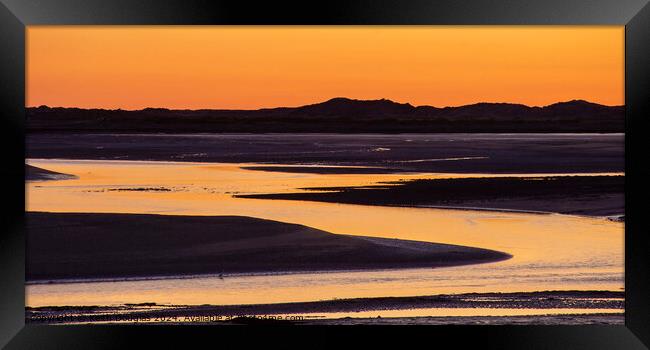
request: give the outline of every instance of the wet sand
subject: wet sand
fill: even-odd
[[[264,165],[262,166],[242,166],[240,169],[261,171],[280,172],[293,173],[316,174],[380,174],[403,173],[404,170],[397,168],[388,168],[365,166],[361,166],[357,167],[353,166],[300,166],[302,165],[284,166],[279,165],[269,166]]]
[[[26,272],[27,280],[45,280],[99,278],[114,278],[256,272],[275,272],[374,269],[420,267],[438,267],[491,262],[511,258],[508,254],[491,250],[453,245],[394,239],[333,234],[305,226],[240,216],[191,216],[124,214],[52,213],[28,212],[27,217],[27,259]]]
[[[426,171],[441,173],[445,172],[498,174],[499,173],[586,173],[622,171],[623,135],[546,135],[542,138],[532,135],[398,135],[389,137],[369,135],[360,136],[284,135],[185,135],[80,135],[76,140],[65,140],[62,136],[40,135],[31,136],[28,153],[46,158],[102,159],[196,161],[203,162],[213,160],[228,162],[263,162],[284,164],[275,169],[261,164],[255,164],[255,170],[278,171],[285,172],[286,182],[290,184],[309,173],[340,174],[360,173],[365,174],[411,172],[415,173]],[[408,310],[408,308],[428,307],[444,311],[419,315],[421,316],[444,315],[445,308],[454,307],[470,310],[484,310],[500,306],[487,299],[496,299],[503,308],[521,306],[521,312],[547,310],[538,307],[562,307],[562,300],[573,300],[573,305],[565,304],[568,316],[544,316],[536,315],[518,316],[504,312],[507,316],[486,317],[482,316],[460,317],[415,317],[407,316],[375,318],[364,316],[349,318],[342,317],[336,320],[303,320],[296,323],[319,324],[503,324],[567,324],[590,323],[622,323],[623,317],[622,300],[622,296],[614,295],[614,301],[607,301],[601,298],[601,302],[621,312],[614,315],[604,314],[576,315],[581,310],[571,310],[576,305],[585,307],[586,312],[600,312],[599,302],[592,302],[580,297],[549,295],[538,297],[530,293],[523,293],[514,297],[522,300],[515,300],[490,293],[481,301],[479,296],[469,297],[471,302],[453,297],[449,299],[425,296],[434,293],[459,293],[454,291],[429,290],[400,295],[426,295],[422,297],[398,297],[407,299],[382,298],[371,300],[375,297],[360,299],[328,300],[331,296],[308,299],[313,300],[322,299],[324,304],[312,304],[320,301],[298,302],[288,306],[283,299],[280,304],[262,305],[256,304],[275,302],[266,299],[251,301],[257,305],[241,305],[250,301],[237,301],[235,306],[223,304],[219,301],[200,301],[195,304],[208,303],[216,305],[193,306],[129,305],[118,307],[118,311],[131,315],[133,311],[142,311],[141,315],[150,316],[157,310],[169,311],[173,309],[183,308],[186,313],[181,315],[194,315],[202,307],[207,308],[207,315],[216,312],[214,308],[237,308],[247,315],[251,309],[259,315],[277,312],[283,307],[301,312],[312,310],[317,313],[329,310],[345,312],[347,310],[369,310],[382,309],[387,305],[395,310]],[[517,240],[503,238],[507,244],[485,243],[485,237],[508,236],[509,232],[528,228],[518,224],[516,220],[507,222],[507,230],[503,231],[500,227],[492,231],[485,227],[486,220],[495,220],[491,218],[483,218],[484,214],[476,214],[482,229],[480,236],[472,234],[469,240],[455,225],[435,227],[426,231],[427,235],[407,235],[412,231],[424,231],[425,224],[432,220],[441,220],[434,211],[427,214],[408,216],[408,224],[401,223],[402,228],[408,226],[408,231],[392,226],[374,228],[366,234],[366,228],[348,229],[357,225],[371,225],[372,221],[354,211],[356,222],[340,221],[348,216],[335,215],[336,204],[287,201],[291,210],[279,214],[268,210],[283,201],[270,201],[241,199],[247,211],[242,215],[257,216],[262,212],[266,219],[304,223],[330,232],[368,235],[379,234],[388,237],[428,240],[421,237],[429,237],[429,231],[437,235],[430,241],[456,243],[468,246],[487,247],[507,252],[511,249],[520,249],[515,253],[516,258],[494,265],[498,276],[512,276],[516,282],[518,270],[508,270],[509,262],[522,264],[522,258],[526,264],[546,262],[523,254],[521,246],[528,247]],[[187,215],[199,215],[203,214],[216,215],[240,214],[226,205],[237,204],[238,199],[230,197],[234,189],[224,189],[230,201],[218,201],[206,193],[206,201],[210,206],[200,211],[193,207],[195,201],[189,201],[189,194],[183,197],[184,192],[169,191],[167,183],[160,183],[145,177],[137,177],[133,183],[126,181],[127,187],[122,188],[114,185],[124,183],[107,179],[107,193],[88,193],[79,190],[79,195],[65,197],[73,200],[85,198],[90,203],[104,203],[114,195],[118,207],[101,207],[100,211],[115,211],[136,202],[141,206],[127,209],[133,212],[151,212],[162,211],[167,208],[154,206],[167,196],[175,195],[174,204],[181,203],[189,207],[183,209]],[[505,201],[522,210],[537,211],[560,211],[558,204],[563,205],[574,213],[581,213],[585,215],[598,215],[609,212],[616,212],[622,192],[611,191],[609,200],[596,185],[593,192],[586,191],[581,195],[572,196],[576,201],[570,205],[575,208],[569,208],[569,197],[565,190],[557,191],[550,197],[538,192],[524,196],[514,197],[502,196]],[[539,240],[534,246],[550,245],[552,249],[541,250],[551,263],[556,263],[551,257],[558,254],[555,246],[546,241],[552,241],[559,245],[574,246],[577,239],[581,244],[593,245],[602,238],[608,240],[608,236],[588,231],[579,233],[589,233],[588,240],[579,237],[573,232],[560,236],[550,236],[555,230],[540,231]],[[28,321],[35,322],[37,313],[48,314],[57,313],[61,314],[78,313],[83,314],[110,311],[112,302],[87,302],[85,305],[105,305],[101,306],[74,307],[62,306],[58,308],[27,310]],[[490,210],[496,210],[505,207],[492,205],[502,198],[480,199],[465,197],[462,204],[446,202],[442,205],[425,201],[413,206],[432,207],[438,206],[445,207],[475,207]],[[132,265],[141,268],[139,259],[164,258],[168,251],[160,250],[154,254],[149,251],[136,249],[129,257]],[[590,273],[594,270],[599,279],[603,271],[592,268],[602,266],[591,261],[594,256],[608,264],[616,258],[615,254],[594,254],[589,255],[589,268],[584,270]],[[306,212],[293,208],[294,203],[303,206],[317,206],[323,222],[302,215]],[[429,211],[427,209],[385,208],[373,207],[367,210],[378,211],[377,218],[388,213],[401,217],[403,210]],[[357,251],[363,251],[364,247],[375,247],[374,243],[380,242],[383,247],[394,245],[398,240],[380,241],[371,239],[364,242],[356,241],[355,247],[363,246]],[[602,287],[602,282],[583,285],[572,285],[568,288],[597,290],[604,289],[616,290],[621,289],[608,286]],[[379,184],[375,189],[383,193],[378,196],[388,198],[393,194],[394,184]],[[556,289],[565,289],[566,283],[563,279],[562,282],[551,286],[520,289],[514,291]],[[304,242],[298,242],[288,248],[283,244],[281,250],[293,253],[301,249]],[[89,318],[77,318],[75,322],[104,322],[96,314]],[[550,204],[548,208],[530,208],[533,199]],[[33,198],[37,200],[36,192],[56,199],[55,191],[47,192],[42,189],[37,189],[42,192],[33,191]],[[191,233],[198,231],[203,232],[204,224],[193,227],[189,226],[183,231]],[[170,275],[169,271],[178,265],[169,263],[161,269],[165,275]],[[470,268],[482,268],[489,272],[493,264],[467,266]],[[87,254],[86,258],[90,259],[91,251],[79,254],[79,246],[73,246],[76,256]],[[230,282],[227,274],[231,272],[220,266],[211,271],[224,270],[225,278],[224,282]],[[155,195],[154,200],[137,202],[143,195]],[[230,323],[254,323],[259,321],[244,318]],[[42,305],[70,305],[75,298],[69,298],[70,302],[39,304]],[[145,232],[136,225],[136,230],[125,230],[125,234]],[[344,186],[350,185],[334,182],[315,185]],[[264,206],[264,211],[255,212],[250,209],[256,205]],[[597,208],[596,203],[608,205],[613,204],[612,208]],[[572,271],[561,270],[559,275],[564,276],[572,275]],[[167,229],[167,225],[155,224],[158,231]],[[444,269],[425,270],[431,273],[444,273]],[[51,247],[60,247],[65,243],[53,241]],[[59,187],[62,194],[69,194],[66,189],[68,185]],[[545,222],[552,216],[535,215]],[[175,302],[191,305],[195,305],[193,300]],[[518,191],[503,191],[507,195],[521,193]],[[447,279],[457,285],[456,275]],[[502,285],[513,282],[508,278],[503,278]],[[256,253],[246,253],[242,256],[261,256]],[[358,298],[366,295],[348,295],[347,298]],[[594,223],[588,227],[596,225],[610,225],[613,223]],[[400,249],[391,248],[383,250],[391,253]],[[161,169],[156,175],[165,174],[168,169]],[[405,265],[396,265],[400,267],[412,267],[412,261]],[[310,241],[317,246],[325,240]],[[309,227],[294,225],[307,229],[307,235],[311,236]],[[269,260],[261,262],[265,265],[277,262]],[[184,266],[192,266],[191,260],[186,260]],[[530,272],[540,272],[548,270],[537,268]],[[263,193],[278,193],[267,188]],[[549,269],[548,274],[557,274],[555,269]],[[135,300],[126,298],[116,304]],[[76,206],[66,210],[81,211]],[[412,220],[426,216],[426,221]],[[470,225],[477,222],[476,218],[471,218]],[[87,223],[83,221],[78,224],[86,228]],[[265,289],[265,295],[273,294],[275,290],[269,292]],[[391,205],[406,206],[402,203],[380,205]],[[311,183],[297,187],[316,186]],[[572,259],[566,262],[578,266]],[[55,169],[63,172],[76,173],[62,169]],[[42,206],[37,210],[51,210]],[[580,276],[589,275],[580,270]],[[360,188],[354,188],[350,191],[365,190]],[[382,286],[381,282],[376,282],[377,288]],[[134,302],[150,301],[150,299],[138,300]],[[226,315],[234,309],[227,311],[221,309]],[[195,264],[205,266],[205,261]],[[586,299],[600,298],[592,295]],[[568,219],[564,220],[585,220],[577,218]],[[133,174],[129,173],[127,178],[131,179]],[[307,284],[299,288],[310,288]],[[484,291],[501,290],[491,288]],[[114,276],[124,275],[121,271]],[[288,173],[302,173],[294,176]],[[388,265],[395,266],[395,260]],[[197,178],[192,174],[192,182]],[[128,242],[129,237],[125,237],[124,242]],[[194,247],[186,247],[189,252]],[[358,288],[355,283],[350,288]],[[346,228],[339,230],[337,225]],[[312,190],[308,195],[317,193]],[[384,293],[389,296],[396,293]],[[498,270],[503,263],[503,270]],[[487,187],[484,181],[481,186]],[[455,191],[452,185],[450,192]],[[289,233],[285,238],[292,237]],[[348,236],[340,235],[341,239]],[[105,214],[111,216],[120,214]],[[533,225],[531,229],[539,228]],[[82,263],[76,265],[91,265]],[[326,231],[319,231],[327,235]],[[393,231],[402,233],[397,235]],[[274,279],[272,285],[277,284]],[[269,259],[276,255],[271,254]],[[449,211],[451,216],[454,211]],[[265,243],[262,248],[267,248]]]
[[[25,181],[35,181],[58,180],[73,179],[78,177],[74,175],[59,173],[29,165],[25,164]]]
[[[259,321],[278,320],[278,315],[285,315],[282,320],[293,319],[289,315],[302,315],[298,322],[308,324],[398,324],[491,323],[514,324],[537,323],[540,319],[549,318],[549,323],[556,324],[564,319],[568,323],[575,321],[585,323],[618,323],[623,319],[624,299],[624,292],[592,291],[548,291],[544,292],[514,293],[477,293],[404,297],[361,298],[292,303],[245,305],[203,305],[195,306],[173,305],[157,305],[153,303],[132,304],[117,306],[66,306],[26,308],[27,322],[37,323],[78,322],[132,322],[167,323],[171,322],[214,323],[215,321],[244,322],[247,317],[251,323],[256,317]],[[427,308],[466,309],[478,310],[477,316],[438,317],[434,316],[389,318],[347,317],[325,319],[327,314],[354,313],[373,311],[379,314],[388,310],[405,310]],[[535,310],[543,315],[557,313],[553,316],[480,316],[480,309],[518,309]],[[575,310],[594,309],[593,315],[581,315]],[[241,317],[233,321],[234,317]]]
[[[503,210],[597,216],[622,216],[624,212],[624,176],[544,176],[540,177],[504,177],[482,178],[428,179],[391,182],[371,186],[353,187],[332,187],[302,188],[311,192],[240,195],[234,196],[241,198],[292,200],[371,205],[466,209],[479,210]]]
[[[369,134],[348,135],[340,134],[114,134],[78,134],[73,137],[64,134],[28,134],[26,142],[26,158],[37,158],[128,160],[147,160],[166,161],[311,165],[366,166],[379,168],[378,172],[480,173],[575,173],[624,172],[624,134],[411,134],[391,135]],[[302,172],[355,173],[368,171],[360,168],[321,169],[311,167],[285,170]]]
[[[582,325],[603,324],[612,325],[614,324],[623,325],[625,322],[624,312],[613,314],[609,313],[601,314],[583,314],[519,316],[493,316],[427,317],[407,317],[385,318],[346,318],[327,320],[301,321],[294,321],[294,323],[309,325]]]
[[[365,318],[349,317],[334,319],[303,320],[249,317],[236,317],[215,321],[195,316],[186,316],[188,320],[183,322],[162,318],[157,323],[154,316],[145,316],[141,319],[135,320],[108,320],[100,321],[85,317],[51,316],[28,316],[25,322],[35,324],[41,323],[54,324],[109,324],[113,323],[135,325],[139,324],[148,325],[185,325],[189,324],[196,325],[324,325],[342,326],[351,325],[599,325],[625,325],[625,316],[622,311],[617,313],[540,315],[498,316],[430,316],[408,317],[369,317]]]

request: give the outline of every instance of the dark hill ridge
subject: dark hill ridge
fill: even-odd
[[[284,107],[253,110],[173,110],[162,108],[149,108],[133,111],[119,110],[38,107],[27,108],[28,130],[32,132],[180,132],[342,132],[346,133],[381,132],[387,133],[404,132],[624,132],[624,106],[607,106],[579,100],[557,103],[541,107],[532,107],[520,104],[502,103],[480,103],[455,107],[414,106],[407,103],[399,103],[385,99],[375,100],[357,100],[345,98],[333,98],[325,102],[297,107]]]
[[[403,104],[394,102],[386,99],[376,100],[356,100],[344,98],[334,98],[327,101],[316,104],[303,106],[290,109],[289,114],[296,116],[327,116],[338,117],[342,116],[357,117],[404,117],[412,115],[416,112],[416,108],[409,104]]]

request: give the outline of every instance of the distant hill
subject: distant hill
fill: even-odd
[[[624,132],[624,106],[607,106],[580,100],[557,103],[542,107],[532,107],[520,104],[502,103],[480,103],[455,107],[414,106],[407,103],[399,103],[385,99],[377,100],[357,100],[345,98],[333,98],[325,102],[297,107],[268,108],[255,110],[173,110],[161,108],[148,108],[136,111],[50,107],[27,108],[27,130],[31,132],[160,132],[168,133],[189,132],[333,132],[355,133],[374,132],[386,133],[409,132]]]

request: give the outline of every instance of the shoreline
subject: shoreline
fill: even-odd
[[[199,166],[212,165],[236,165],[243,170],[266,172],[276,172],[290,174],[337,175],[383,175],[402,174],[406,175],[417,174],[459,175],[463,178],[470,178],[477,175],[488,175],[487,178],[508,177],[542,177],[547,176],[551,177],[566,176],[625,176],[624,171],[612,171],[608,172],[596,171],[576,172],[538,171],[530,173],[522,172],[506,172],[484,171],[479,173],[472,171],[449,171],[431,172],[416,170],[401,170],[397,168],[389,168],[370,165],[348,165],[325,163],[301,163],[261,162],[215,161],[186,160],[180,159],[173,160],[163,159],[128,159],[116,158],[110,159],[88,158],[65,158],[51,157],[47,158],[37,157],[24,158],[26,162],[69,162],[92,163],[112,162],[117,163],[152,164],[162,163],[172,165],[195,165]],[[370,170],[386,170],[382,172],[366,172]],[[360,173],[350,172],[345,172],[345,170],[355,171],[359,169]],[[340,172],[332,172],[335,170],[343,170]],[[310,173],[304,170],[312,170]],[[294,169],[298,171],[290,171]]]
[[[620,222],[625,222],[622,220],[617,220],[613,217],[624,217],[625,213],[618,213],[610,215],[589,215],[571,214],[549,211],[540,211],[520,209],[493,208],[477,207],[447,206],[423,205],[395,205],[396,207],[415,208],[447,209],[452,210],[481,211],[501,213],[512,213],[546,215],[557,215],[581,218],[599,219]]]
[[[51,321],[41,323],[27,320],[33,324],[87,325],[118,324],[158,326],[178,325],[223,326],[248,325],[324,326],[389,325],[463,325],[533,325],[537,326],[544,325],[565,325],[569,326],[580,325],[625,325],[625,312],[619,312],[615,313],[593,313],[530,315],[493,316],[448,316],[384,317],[346,317],[330,319],[319,319],[307,320],[292,316],[286,316],[280,319],[273,316],[258,317],[244,316],[233,317],[228,319],[213,320],[206,318],[188,316],[180,322],[162,318],[157,320],[149,318],[124,321]]]
[[[334,322],[347,319],[360,320],[354,317],[335,317],[345,313],[364,315],[360,312],[403,312],[408,315],[409,310],[449,309],[460,310],[490,310],[486,312],[517,310],[529,310],[534,314],[527,317],[537,318],[544,314],[565,315],[585,314],[585,310],[604,310],[601,312],[595,311],[588,314],[600,314],[604,313],[622,315],[624,311],[624,291],[541,291],[539,292],[445,294],[424,296],[339,299],[288,303],[228,305],[160,305],[153,303],[126,304],[113,306],[58,306],[26,307],[26,320],[31,323],[48,322],[55,320],[64,320],[68,322],[90,322],[143,320],[191,318],[196,319],[231,317],[239,317],[268,318],[274,315],[301,315],[306,318],[322,317],[309,322]],[[527,315],[495,316],[426,316],[423,318],[436,317],[514,317]],[[331,314],[335,318],[325,318],[317,314]],[[423,316],[405,316],[400,318],[419,318]]]
[[[33,285],[71,284],[94,283],[131,282],[148,281],[173,280],[186,280],[210,278],[219,278],[220,276],[224,279],[229,278],[270,276],[282,276],[308,274],[362,273],[367,272],[397,271],[407,269],[435,269],[450,268],[469,265],[498,263],[509,259],[507,257],[501,260],[473,263],[433,267],[397,267],[357,269],[349,269],[345,268],[337,269],[305,270],[270,271],[223,273],[211,273],[188,275],[164,275],[103,278],[60,279],[28,280],[24,281],[26,286]],[[362,236],[353,236],[357,238]]]
[[[418,317],[373,318],[348,318],[306,321],[293,321],[298,325],[339,325],[343,326],[348,325],[537,325],[587,325],[594,324],[625,325],[625,315],[622,313],[584,314],[533,315],[533,316],[516,315],[512,316],[440,316]]]

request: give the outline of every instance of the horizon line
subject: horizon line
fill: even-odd
[[[145,107],[137,109],[125,109],[120,107],[116,108],[94,107],[62,106],[36,105],[26,106],[24,108],[48,108],[53,109],[57,108],[91,110],[124,111],[135,112],[150,109],[157,109],[175,111],[208,111],[212,110],[227,111],[254,111],[275,109],[288,108],[297,108],[321,104],[335,100],[345,100],[363,102],[367,102],[388,101],[396,104],[405,105],[409,105],[414,108],[427,107],[431,107],[439,109],[450,108],[456,108],[484,104],[503,104],[524,106],[530,108],[543,108],[562,103],[581,102],[598,105],[606,107],[622,107],[626,104],[616,105],[607,105],[578,98],[550,103],[545,105],[528,105],[523,103],[507,102],[488,102],[484,101],[453,106],[449,105],[440,107],[431,105],[413,105],[407,102],[397,102],[388,98],[368,99],[357,99],[346,97],[334,97],[320,102],[291,106],[284,106],[268,107],[252,108],[248,109],[244,108],[184,108],[152,107]]]

